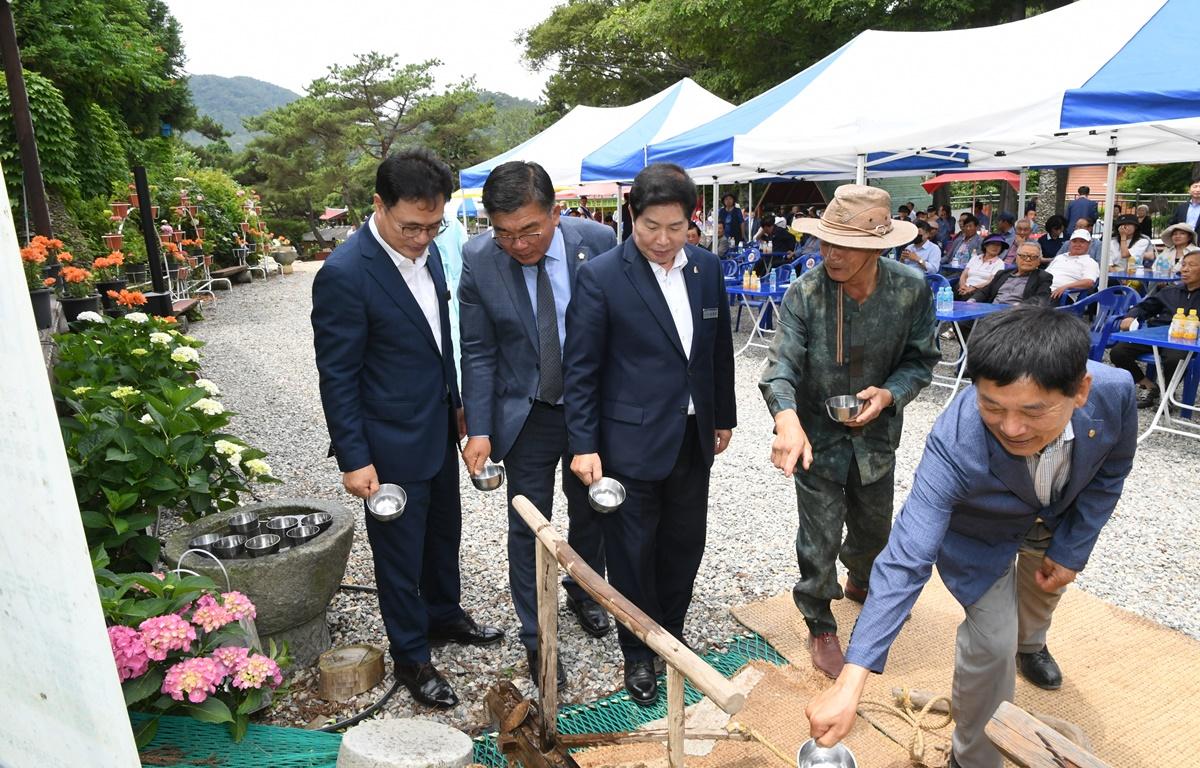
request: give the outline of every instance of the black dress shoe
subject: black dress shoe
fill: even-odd
[[[416,701],[427,706],[439,708],[449,708],[458,704],[459,700],[450,685],[430,663],[420,664],[395,664],[395,676],[409,691]]]
[[[1041,650],[1031,653],[1017,653],[1018,667],[1023,677],[1036,686],[1046,690],[1058,690],[1062,684],[1062,672],[1045,645]]]
[[[568,595],[567,604],[577,618],[582,629],[591,636],[598,638],[610,633],[611,627],[607,612],[598,603],[591,599],[575,600]]]
[[[527,660],[529,667],[529,675],[536,687],[538,684],[540,667],[538,650],[533,649],[526,649]],[[560,657],[556,659],[557,683],[557,688],[561,690],[566,687],[567,680],[563,666]]]
[[[625,686],[632,700],[640,706],[652,706],[658,698],[658,690],[657,679],[653,669],[653,664],[651,659],[634,661],[626,661],[624,677]]]
[[[504,637],[504,632],[498,628],[478,624],[468,616],[464,614],[461,619],[453,623],[429,627],[428,640],[431,645],[442,645],[448,643],[482,646],[491,645],[502,641]]]

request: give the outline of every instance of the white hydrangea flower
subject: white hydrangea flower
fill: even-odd
[[[148,350],[141,348],[135,348],[131,350],[131,354],[138,356],[143,356],[148,354]]]
[[[224,407],[218,402],[209,398],[201,398],[193,404],[190,407],[211,416],[219,415],[224,413]]]
[[[145,313],[139,312],[131,312],[124,316],[126,320],[136,323],[144,323],[148,322],[148,317]]]
[[[122,400],[127,397],[131,397],[140,394],[140,390],[134,388],[129,386],[119,386],[113,390],[109,395],[115,399]]]
[[[148,412],[142,416],[139,420],[142,424],[146,424],[148,425],[153,423],[153,418]]]
[[[199,361],[199,354],[195,349],[188,347],[176,347],[171,354],[171,359],[178,363],[195,363]]]
[[[151,343],[161,345],[168,345],[172,342],[172,338],[169,334],[161,332],[154,332],[150,334],[150,339]]]
[[[90,386],[80,386],[73,389],[72,392],[75,395],[82,395],[91,390],[93,388]]]
[[[234,456],[243,451],[245,447],[236,443],[223,439],[219,439],[214,442],[214,448],[219,454],[227,456]]]
[[[249,472],[251,479],[263,475],[271,475],[271,468],[267,463],[261,459],[252,459],[245,462],[245,468]]]
[[[212,397],[218,397],[221,393],[219,387],[212,381],[204,378],[200,378],[195,382],[195,386],[202,388]]]
[[[83,311],[77,315],[77,320],[81,321],[99,323],[105,322],[104,317],[98,313],[93,311]]]

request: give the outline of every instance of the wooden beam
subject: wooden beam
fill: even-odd
[[[706,695],[726,713],[734,714],[742,708],[745,698],[729,681],[622,595],[592,569],[566,542],[527,498],[519,495],[513,499],[512,505],[525,522],[576,582],[581,587],[637,637],[660,656],[671,667],[678,668],[695,687]]]
[[[667,689],[668,762],[669,768],[684,768],[684,732],[685,716],[684,689],[685,681],[682,673],[675,666],[668,666],[666,675]]]
[[[1023,710],[1008,702],[1003,702],[985,727],[986,735],[1003,755],[1022,768],[1111,768],[1096,757]]]
[[[569,755],[561,744],[546,753],[539,748],[541,740],[536,719],[525,717],[528,713],[528,703],[511,682],[505,681],[490,687],[485,696],[485,703],[494,725],[501,729],[497,735],[497,747],[502,754],[515,756],[525,768],[579,768],[578,763]],[[504,730],[504,726],[519,723],[511,730]]]
[[[542,751],[549,751],[555,747],[557,732],[556,718],[558,710],[557,677],[558,564],[552,553],[542,543],[537,542],[535,547],[538,626],[539,669],[530,673],[538,675],[539,703],[538,717]]]
[[[37,145],[12,12],[9,0],[0,0],[0,48],[12,112],[14,128],[19,150],[27,209],[32,216],[37,234],[53,238],[53,233]],[[50,256],[50,263],[55,263],[55,256]]]

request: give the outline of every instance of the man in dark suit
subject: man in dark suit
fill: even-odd
[[[826,747],[849,733],[868,674],[883,671],[888,651],[936,564],[942,581],[967,612],[957,634],[952,696],[956,720],[950,766],[1001,768],[1003,758],[985,734],[985,726],[1001,702],[1013,700],[1017,670],[1033,685],[1052,690],[1062,686],[1062,673],[1047,648],[1047,633],[1060,596],[1085,566],[1100,533],[1117,504],[1135,454],[1138,425],[1132,381],[1126,373],[1087,359],[1090,343],[1087,326],[1078,318],[1046,307],[1018,307],[977,321],[966,372],[975,383],[957,396],[934,424],[908,498],[895,521],[886,549],[874,562],[869,595],[852,635],[844,669],[833,686],[811,701],[806,711],[813,737]]]
[[[629,241],[579,267],[575,294],[568,309],[564,362],[568,450],[575,455],[570,468],[586,486],[607,475],[625,485],[627,497],[619,510],[602,518],[610,583],[683,643],[685,619],[704,548],[710,470],[714,455],[726,449],[736,422],[732,341],[722,269],[716,255],[685,243],[689,217],[696,206],[696,188],[681,167],[655,163],[638,174],[629,195],[634,231]],[[622,627],[618,628],[625,661],[625,685],[634,701],[648,706],[658,698],[653,652]]]
[[[418,701],[429,706],[450,707],[459,702],[450,685],[430,663],[430,644],[449,641],[482,645],[502,641],[502,631],[476,624],[460,607],[459,551],[461,520],[456,444],[464,428],[451,341],[446,282],[433,238],[444,228],[443,207],[452,187],[449,168],[426,149],[413,149],[386,158],[377,169],[373,214],[368,222],[330,255],[314,279],[312,321],[322,404],[344,487],[353,495],[367,500],[384,482],[401,485],[408,495],[403,516],[385,523],[366,516],[366,527],[373,554],[380,606],[397,677]]]
[[[464,248],[464,265],[459,291],[461,311],[463,391],[469,438],[463,453],[469,472],[476,473],[488,459],[506,462],[509,501],[508,550],[510,586],[533,679],[537,672],[537,613],[534,534],[510,505],[514,496],[525,495],[548,519],[552,513],[555,473],[561,463],[570,524],[568,542],[600,575],[605,573],[602,529],[578,479],[570,471],[563,403],[562,355],[566,310],[572,296],[576,274],[583,262],[617,245],[612,229],[587,219],[559,217],[553,185],[545,170],[537,163],[514,161],[496,166],[482,187],[483,204],[491,218],[493,232],[476,236]],[[612,629],[606,612],[569,578],[564,581],[569,603],[585,632],[598,638]],[[560,664],[559,685],[565,684]]]
[[[1018,247],[1015,260],[1016,268],[1002,271],[987,284],[978,289],[971,300],[984,303],[1051,305],[1050,295],[1053,276],[1044,270],[1038,268],[1041,258],[1041,247],[1036,241],[1028,240]]]
[[[1189,188],[1189,195],[1190,199],[1177,205],[1167,226],[1179,223],[1185,223],[1200,231],[1200,179],[1192,183]]]
[[[1080,219],[1087,219],[1090,227],[1094,226],[1098,217],[1098,203],[1088,197],[1091,189],[1087,186],[1080,186],[1078,190],[1078,196],[1068,204],[1065,217],[1068,222],[1076,222]]]

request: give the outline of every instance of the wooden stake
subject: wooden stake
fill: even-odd
[[[685,739],[684,730],[685,718],[684,687],[685,681],[682,673],[673,666],[668,666],[666,675],[667,689],[668,760],[668,765],[672,768],[684,768],[684,743]]]
[[[1023,710],[1008,702],[1003,702],[985,727],[985,733],[1001,753],[1022,768],[1110,768],[1107,765],[1051,728]]]
[[[536,546],[536,585],[537,589],[539,668],[536,673],[538,677],[541,747],[544,752],[555,748],[557,732],[556,724],[557,710],[557,629],[558,607],[558,565],[552,553],[539,541]]]
[[[567,543],[528,499],[517,495],[512,502],[514,508],[543,544],[581,587],[637,637],[660,656],[671,667],[677,668],[697,688],[728,714],[735,714],[743,707],[745,696],[733,687],[731,683],[660,626],[643,611],[618,592],[594,571]]]

